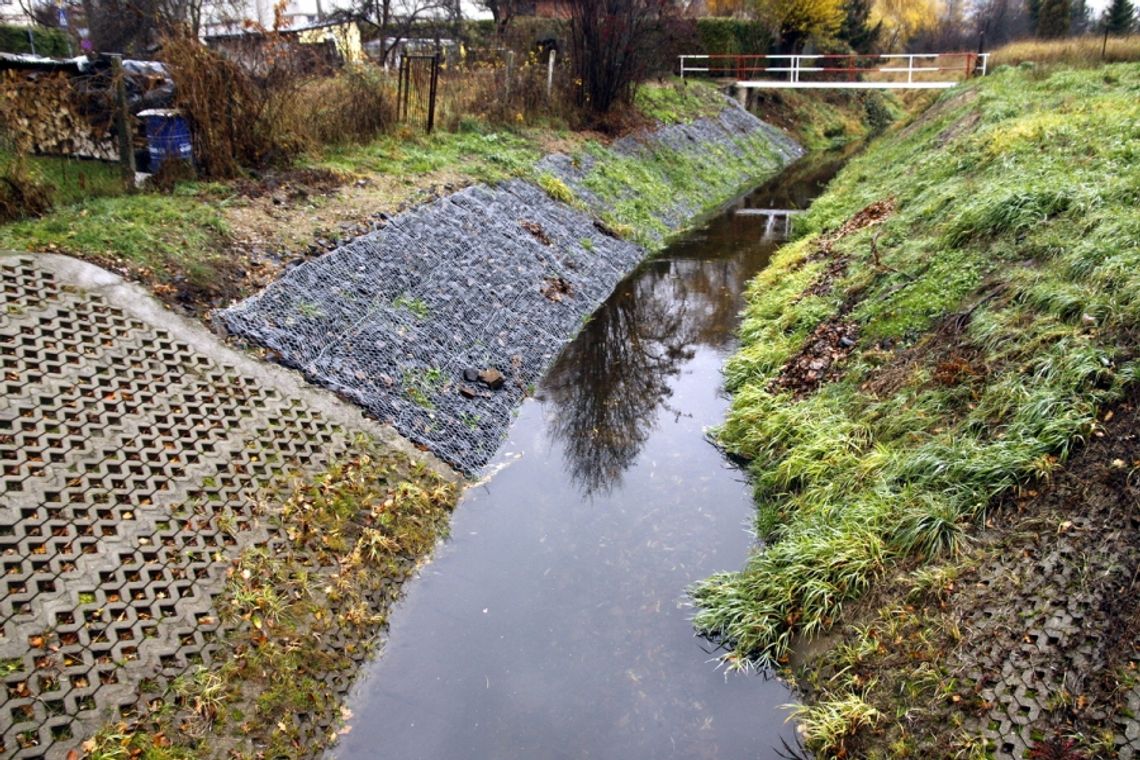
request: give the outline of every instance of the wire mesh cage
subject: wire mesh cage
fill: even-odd
[[[464,472],[475,473],[492,457],[506,433],[512,413],[616,284],[644,258],[644,249],[616,237],[587,212],[555,200],[530,182],[512,180],[495,187],[476,185],[401,214],[379,229],[295,268],[263,292],[224,311],[220,319],[229,331],[273,350],[281,362],[299,369],[313,382],[328,387]],[[658,148],[700,152],[712,145],[739,152],[738,138],[763,129],[774,147],[767,169],[800,155],[797,145],[741,109],[730,106],[717,118],[662,129],[648,136],[620,141],[610,148],[629,155]],[[605,203],[584,186],[590,163],[552,155],[537,167],[563,178],[593,214],[606,210]],[[663,225],[674,230],[690,221],[696,210],[681,200],[656,211]],[[501,384],[480,379],[479,373],[501,374]]]

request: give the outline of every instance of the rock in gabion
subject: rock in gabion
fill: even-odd
[[[261,293],[222,312],[219,319],[230,332],[272,350],[283,364],[300,369],[307,378],[338,393],[464,472],[474,473],[493,456],[507,429],[513,411],[592,312],[645,256],[643,248],[613,237],[587,213],[557,201],[529,182],[513,180],[494,187],[474,186],[403,213],[376,232],[357,238],[324,256],[300,265]],[[738,150],[741,137],[761,129],[770,134],[776,157],[766,157],[770,169],[802,152],[790,140],[735,105],[719,117],[661,130],[635,140],[619,141],[618,149],[632,154],[656,144],[680,150],[707,149],[709,141]],[[661,212],[667,225],[674,230],[691,219],[695,211],[679,205]],[[549,156],[543,164],[550,172],[571,161]],[[493,370],[503,378],[490,384],[479,376]],[[598,210],[597,199],[583,201]]]

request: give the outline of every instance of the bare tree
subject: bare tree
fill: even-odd
[[[97,50],[143,55],[164,36],[185,32],[197,37],[209,20],[226,19],[242,20],[245,12],[245,3],[241,0],[76,0],[65,5],[73,28],[80,25],[75,16],[79,14],[89,30],[91,40]],[[58,12],[52,0],[20,0],[34,7],[34,17],[42,23],[55,19],[50,25],[58,25]]]
[[[19,0],[18,4],[22,13],[31,19],[35,25],[47,28],[59,28],[60,10],[52,0]]]
[[[504,35],[511,21],[517,13],[520,0],[477,0],[477,4],[491,13],[497,33],[500,37]]]
[[[1025,3],[1020,0],[977,0],[971,12],[975,35],[983,35],[985,46],[994,47],[1025,36],[1032,30]]]
[[[647,75],[651,59],[650,42],[661,29],[667,16],[673,12],[674,6],[670,0],[565,0],[570,13],[570,35],[572,64],[580,87],[578,93],[580,104],[597,114],[605,114],[617,103],[631,101],[636,84]]]

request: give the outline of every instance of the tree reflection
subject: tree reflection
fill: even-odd
[[[607,491],[619,483],[622,473],[633,463],[656,423],[658,411],[672,394],[672,380],[694,356],[696,344],[720,346],[731,338],[740,306],[739,295],[745,278],[755,271],[747,258],[710,260],[684,259],[655,262],[624,282],[563,352],[542,385],[553,410],[552,435],[563,443],[570,473],[586,494]]]
[[[695,355],[695,345],[725,347],[735,333],[745,283],[763,266],[780,240],[759,216],[739,216],[728,211],[696,233],[671,245],[665,257],[656,259],[623,282],[573,342],[567,346],[544,380],[543,389],[553,407],[551,434],[562,442],[570,473],[587,495],[612,490],[634,460],[655,426],[659,410],[671,395],[673,379]],[[845,152],[822,161],[800,163],[736,204],[742,208],[805,209],[847,158]]]

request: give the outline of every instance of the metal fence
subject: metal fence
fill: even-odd
[[[679,73],[682,78],[693,75],[735,79],[741,86],[804,88],[820,88],[824,87],[858,89],[927,88],[951,87],[960,81],[957,77],[967,78],[986,74],[988,53],[907,53],[903,54],[829,54],[679,55]]]

